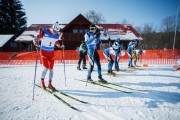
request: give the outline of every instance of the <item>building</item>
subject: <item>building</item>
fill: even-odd
[[[7,35],[3,34],[5,35],[0,35],[0,52],[6,52],[15,51],[19,51],[18,48],[18,46],[16,42],[14,42],[14,37],[13,36],[15,35],[11,34],[5,34]]]
[[[89,27],[92,23],[82,15],[80,14],[69,23],[67,24],[60,24],[62,32],[64,33],[64,43],[66,47],[67,50],[74,50],[78,48],[81,43],[84,39],[84,35],[88,30],[89,32]],[[102,44],[99,46],[97,46],[101,49],[108,47],[108,38],[110,37],[111,40],[115,40],[118,37],[120,37],[121,41],[124,45],[125,48],[127,48],[127,44],[130,43],[128,42],[134,39],[138,39],[142,40],[141,36],[140,35],[131,25],[117,24],[97,24],[97,26],[101,31],[101,36]],[[30,51],[34,50],[34,47],[32,42],[33,38],[32,35],[37,36],[39,29],[40,26],[49,28],[50,26],[51,28],[52,24],[33,24],[28,28],[17,38],[14,40],[19,44],[21,52],[22,51]]]

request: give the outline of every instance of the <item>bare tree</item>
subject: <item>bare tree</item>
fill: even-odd
[[[142,27],[141,26],[137,26],[136,25],[135,30],[138,30],[136,31],[140,34],[142,34]]]
[[[167,17],[162,20],[161,26],[160,30],[161,29],[163,41],[164,43],[164,47],[167,48],[172,48],[173,40],[174,33],[175,23],[175,16],[170,16],[168,17]]]
[[[92,23],[96,24],[100,23],[105,22],[105,20],[104,16],[100,13],[96,13],[94,10],[90,10],[90,11],[85,14],[87,15],[85,15],[87,19],[91,21]]]
[[[145,23],[142,28],[141,30],[143,39],[144,39],[143,44],[144,48],[147,49],[154,49],[158,47],[157,42],[158,42],[156,38],[155,37],[155,30],[153,26],[153,24],[147,23]]]

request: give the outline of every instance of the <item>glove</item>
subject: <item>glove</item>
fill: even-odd
[[[61,40],[64,40],[64,37],[62,35]]]
[[[99,30],[98,32],[95,33],[94,38],[98,38],[100,35],[101,34]]]
[[[62,49],[65,49],[65,46],[63,45],[62,44],[60,48]]]
[[[38,51],[40,51],[40,45],[35,45],[35,49]]]

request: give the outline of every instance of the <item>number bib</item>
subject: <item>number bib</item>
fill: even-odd
[[[41,39],[41,49],[45,51],[50,51],[48,52],[54,51],[55,42],[59,39],[59,37],[58,33],[56,34],[52,34],[46,29],[42,30],[44,31],[44,34],[42,38]]]

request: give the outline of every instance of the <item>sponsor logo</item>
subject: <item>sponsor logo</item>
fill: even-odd
[[[48,34],[44,34],[45,37],[48,37]]]

